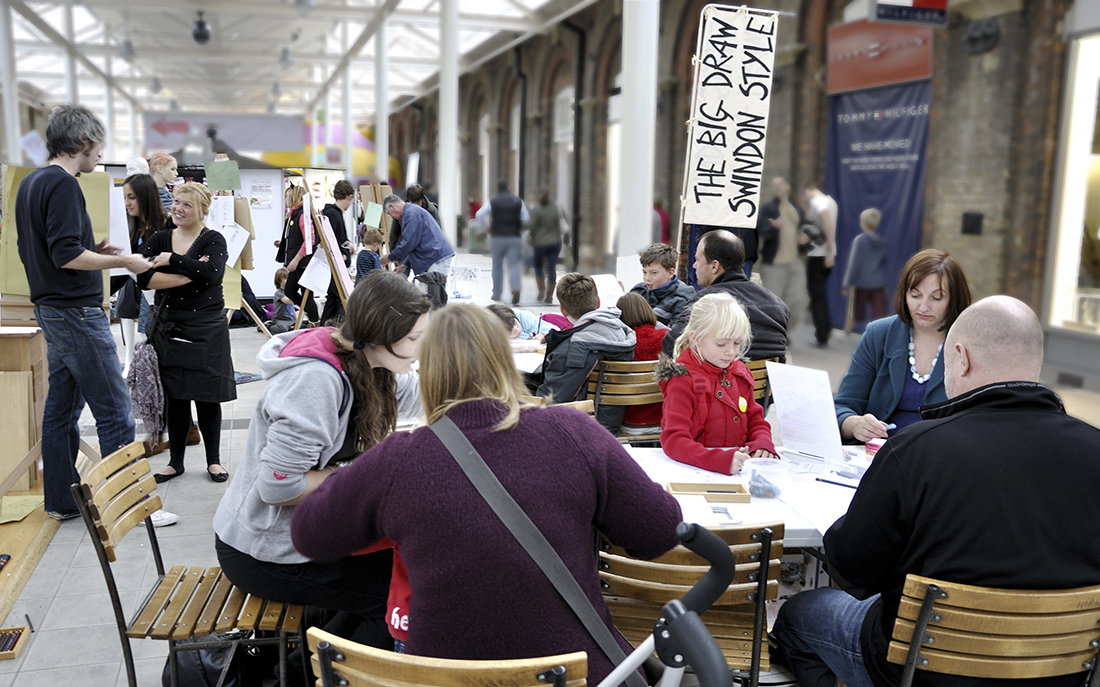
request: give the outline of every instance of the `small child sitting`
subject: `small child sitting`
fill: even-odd
[[[846,331],[852,331],[854,323],[865,321],[867,306],[871,307],[871,319],[875,320],[887,317],[887,300],[885,268],[886,254],[884,239],[876,231],[881,221],[881,212],[874,208],[868,208],[861,213],[860,220],[861,234],[854,239],[843,281],[843,288],[853,289],[851,300],[853,305],[851,321],[846,322]]]
[[[676,271],[679,254],[673,247],[660,243],[654,243],[639,253],[643,274],[643,282],[634,286],[630,291],[642,296],[653,309],[658,321],[669,327],[676,319],[685,305],[696,293],[691,286],[679,280],[676,275]]]
[[[378,228],[370,227],[363,227],[360,236],[363,246],[356,259],[356,268],[355,285],[361,282],[371,270],[381,269],[381,263],[379,253],[383,239],[382,233]]]
[[[751,457],[776,457],[770,427],[754,397],[754,376],[739,358],[751,344],[751,327],[744,309],[731,295],[723,293],[705,295],[695,303],[687,325],[675,344],[676,362],[663,355],[656,372],[664,400],[660,443],[667,455],[677,461],[724,474],[737,474],[745,460]]]
[[[558,329],[558,327],[528,311],[510,308],[506,305],[494,303],[486,307],[500,319],[509,330],[511,339],[529,340],[534,339],[544,341],[546,333]]]
[[[274,306],[273,317],[264,324],[272,334],[284,333],[290,330],[294,325],[295,306],[294,302],[286,296],[284,289],[289,276],[289,271],[285,268],[281,268],[276,271],[274,278],[274,283],[276,287],[273,298]]]
[[[653,361],[658,360],[662,350],[662,341],[668,329],[656,329],[657,320],[654,312],[643,296],[636,293],[628,293],[619,298],[616,305],[621,312],[620,319],[635,332],[637,341],[634,352],[634,361]],[[662,403],[658,402],[644,405],[626,407],[621,434],[648,434],[658,432],[662,414]]]

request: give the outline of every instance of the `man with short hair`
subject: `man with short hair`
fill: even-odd
[[[709,293],[726,292],[736,298],[746,311],[752,330],[752,344],[746,355],[751,360],[776,357],[785,362],[787,345],[787,325],[790,314],[788,307],[774,294],[764,287],[750,281],[744,274],[745,248],[740,238],[727,230],[713,230],[703,235],[699,240],[693,265],[698,283],[702,287],[684,307],[662,342],[662,350],[672,358],[675,342],[688,323],[694,303]]]
[[[338,249],[346,266],[350,266],[352,247],[348,238],[344,218],[344,214],[351,205],[355,198],[355,190],[351,183],[344,179],[337,181],[332,190],[334,202],[326,204],[322,211],[323,215],[328,218],[338,245],[331,248]],[[339,295],[337,284],[337,275],[333,272],[320,320],[324,324],[342,320],[344,315],[344,307]]]
[[[601,308],[596,285],[590,276],[577,273],[564,274],[557,283],[556,292],[562,314],[574,325],[569,329],[548,332],[546,336],[546,353],[542,369],[542,382],[536,391],[539,396],[550,398],[555,402],[567,402],[586,399],[588,375],[601,360],[633,361],[637,335],[619,318],[621,310],[612,306]],[[626,408],[603,405],[597,414],[596,420],[613,433],[617,433],[623,420]]]
[[[1100,481],[1100,430],[1067,415],[1057,394],[1037,382],[1043,357],[1043,331],[1037,317],[1024,303],[1007,296],[992,296],[963,310],[947,335],[943,351],[947,401],[921,408],[923,420],[901,430],[888,440],[861,481],[846,515],[829,528],[824,539],[831,577],[841,588],[823,588],[794,595],[781,609],[774,633],[800,686],[832,686],[836,677],[852,687],[897,685],[903,667],[885,660],[906,575],[914,574],[956,583],[1005,589],[1066,589],[1100,584],[1100,502],[1094,493]],[[938,687],[998,685],[1005,681],[955,677],[917,670],[917,684]],[[1033,687],[1081,686],[1085,678],[1080,674],[1018,682]]]
[[[523,227],[530,219],[527,209],[522,200],[510,192],[505,178],[497,181],[498,194],[477,212],[476,218],[482,226],[486,226],[489,234],[492,259],[492,300],[501,300],[503,288],[503,263],[507,257],[509,281],[512,288],[511,294],[513,306],[519,304],[522,280],[521,270],[522,256],[522,242],[521,235]]]
[[[836,226],[838,207],[835,200],[821,191],[814,182],[808,182],[803,187],[803,197],[807,208],[806,215],[807,219],[814,221],[821,227],[825,240],[823,244],[813,247],[807,255],[806,262],[806,280],[810,302],[810,308],[815,331],[815,338],[811,345],[819,348],[827,346],[832,329],[825,289],[825,283],[835,264],[836,256]]]
[[[46,142],[49,158],[47,166],[34,170],[21,181],[15,200],[14,219],[19,255],[25,269],[37,323],[46,337],[50,387],[46,396],[42,430],[45,512],[58,521],[80,515],[69,488],[79,478],[74,467],[79,447],[78,421],[86,401],[93,411],[102,455],[107,455],[134,441],[135,427],[130,398],[103,305],[102,271],[120,266],[139,274],[152,268],[151,261],[138,254],[119,255],[119,249],[104,242],[96,243],[77,174],[93,172],[98,162],[105,134],[102,124],[85,108],[64,104],[54,108],[47,123]]]
[[[391,218],[402,221],[402,233],[400,243],[391,250],[389,254],[380,260],[383,267],[393,263],[399,265],[407,261],[417,275],[435,271],[448,276],[455,252],[442,232],[441,228],[428,211],[413,203],[406,203],[393,193],[383,198],[383,209]]]

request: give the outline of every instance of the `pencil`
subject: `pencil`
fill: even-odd
[[[856,486],[849,484],[830,480],[818,477],[814,480],[824,483],[855,489],[857,488]]]

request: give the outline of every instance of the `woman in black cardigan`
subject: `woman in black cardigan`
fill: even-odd
[[[143,243],[143,255],[153,259],[153,269],[139,276],[139,287],[157,289],[151,338],[158,355],[160,375],[166,398],[170,457],[168,466],[154,476],[159,484],[184,473],[183,461],[190,420],[190,402],[194,400],[206,455],[208,475],[215,482],[226,482],[229,473],[220,465],[221,402],[235,400],[236,394],[222,286],[228,248],[222,235],[204,226],[204,219],[210,207],[211,197],[204,185],[191,182],[176,188],[172,214],[175,228],[159,232]]]

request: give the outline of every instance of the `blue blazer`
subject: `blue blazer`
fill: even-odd
[[[909,328],[895,315],[869,323],[852,357],[849,369],[842,381],[835,398],[835,409],[839,426],[847,417],[870,413],[884,422],[895,410],[901,398],[906,378],[911,374],[908,358]],[[943,357],[941,353],[932,370],[930,379],[925,385],[924,404],[940,402],[947,399],[943,379]]]

